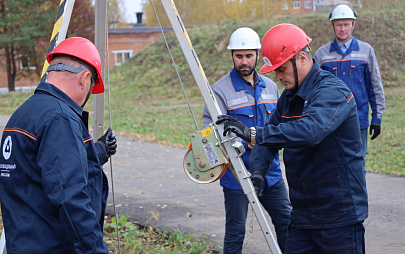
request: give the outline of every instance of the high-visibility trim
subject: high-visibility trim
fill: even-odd
[[[369,61],[362,59],[346,59],[344,60],[332,60],[323,62],[320,66],[324,65],[326,63],[339,62],[354,61],[354,60],[357,61],[361,61],[369,63],[367,62]]]
[[[256,105],[255,104],[248,104],[250,105],[245,105],[233,108],[227,109],[227,111],[231,111],[236,109],[252,106]],[[257,104],[257,105],[269,103],[267,104],[275,104],[278,102],[261,102]]]
[[[16,128],[7,128],[2,131],[4,132],[17,132],[22,134],[34,140],[37,140],[36,136],[24,130]]]
[[[86,139],[82,142],[85,143],[90,141],[94,138],[90,137]]]
[[[354,95],[352,94],[347,101],[348,104],[350,102]]]
[[[263,104],[277,104],[277,102],[262,102],[258,103],[258,105]]]
[[[252,106],[256,105],[254,104],[248,104],[250,105],[245,105],[233,108],[228,109],[226,110],[230,111],[241,108]]]
[[[299,118],[302,116],[280,116],[283,118],[290,119],[295,118]]]

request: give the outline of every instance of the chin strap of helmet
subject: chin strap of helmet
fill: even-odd
[[[298,90],[298,74],[297,69],[295,56],[297,55],[294,55],[291,60],[293,65],[294,72],[295,78],[295,92],[299,91]]]

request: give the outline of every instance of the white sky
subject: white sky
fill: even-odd
[[[125,13],[127,21],[129,22],[136,23],[136,17],[135,12],[141,12],[142,10],[142,3],[146,1],[147,0],[124,0],[123,3],[124,1],[126,11]]]

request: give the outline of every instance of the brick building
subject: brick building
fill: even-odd
[[[146,47],[156,39],[162,35],[159,27],[147,27],[142,22],[142,13],[137,13],[138,22],[129,28],[113,29],[109,29],[108,33],[109,55],[109,63],[110,67],[122,64],[133,56],[138,52]],[[18,90],[24,87],[28,87],[37,86],[39,80],[36,68],[33,64],[30,64],[29,60],[23,57],[19,57],[17,63],[17,72],[23,72],[29,77],[20,77],[15,80],[15,89]],[[7,74],[5,70],[5,63],[2,63],[2,67],[0,67],[0,88],[5,89],[8,87]],[[172,27],[163,27],[164,32],[172,31]],[[0,55],[4,55],[2,51],[0,49]]]

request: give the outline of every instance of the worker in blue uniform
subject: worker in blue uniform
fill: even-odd
[[[344,82],[327,71],[320,69],[319,64],[312,58],[309,45],[312,39],[307,36],[303,30],[293,24],[280,24],[270,29],[262,40],[262,53],[264,64],[259,72],[264,73],[275,71],[277,81],[281,81],[285,88],[269,121],[265,126],[248,127],[240,121],[228,115],[219,115],[216,124],[224,123],[224,135],[231,131],[249,143],[256,144],[249,159],[251,170],[267,173],[268,167],[278,150],[284,148],[283,153],[292,211],[287,236],[285,253],[364,253],[365,247],[363,222],[368,216],[368,201],[365,174],[362,168],[364,159],[356,103],[352,93]]]
[[[369,132],[373,141],[381,132],[382,117],[385,110],[385,99],[382,81],[380,71],[375,53],[371,45],[355,38],[352,34],[356,25],[357,13],[344,3],[336,7],[330,14],[329,19],[335,35],[335,39],[319,48],[313,57],[319,62],[321,68],[329,71],[334,75],[342,79],[352,92],[356,101],[363,145],[363,156],[366,156],[368,136]],[[371,124],[369,121],[369,108],[371,108]]]
[[[47,81],[38,85],[34,94],[13,113],[4,129],[1,141],[2,151],[0,158],[0,200],[5,231],[7,254],[48,253],[108,253],[108,249],[103,240],[103,223],[108,191],[108,182],[101,165],[107,162],[109,156],[115,154],[117,146],[115,136],[111,128],[95,143],[88,131],[88,113],[83,108],[91,94],[105,92],[101,73],[101,60],[98,52],[93,43],[84,38],[74,37],[63,41],[46,57],[49,63]]]
[[[222,112],[237,118],[249,127],[262,126],[268,121],[276,106],[279,95],[278,87],[271,79],[259,74],[255,70],[261,46],[259,37],[253,29],[247,27],[243,27],[238,29],[232,34],[228,48],[231,52],[234,68],[212,86],[218,104]],[[262,175],[252,171],[251,179],[259,194],[259,200],[270,216],[275,229],[280,250],[284,250],[287,229],[291,208],[286,187],[282,175],[278,153],[271,164],[263,182]],[[226,217],[225,233],[223,250],[224,254],[230,253],[234,254],[241,253],[246,230],[246,222],[249,202],[240,185],[231,170],[227,170],[220,180],[220,184],[223,188]],[[246,169],[250,171],[249,158],[252,146],[242,140],[246,151],[242,156]],[[213,121],[206,106],[203,113],[203,122],[206,127]]]

